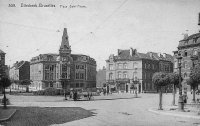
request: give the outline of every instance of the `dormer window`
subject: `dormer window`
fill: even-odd
[[[185,40],[184,45],[187,45],[188,43],[188,41],[186,41]]]
[[[184,51],[184,56],[187,57],[187,51]]]
[[[198,53],[197,50],[194,50],[193,53],[193,55],[197,56]]]

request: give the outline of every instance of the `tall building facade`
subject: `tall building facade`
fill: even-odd
[[[42,54],[38,56],[31,59],[31,80],[33,80],[32,88],[33,87],[34,87],[38,90],[42,90],[48,88],[48,87],[61,88],[67,89],[74,88],[89,88],[96,87],[96,60],[86,55],[78,54],[71,54],[71,46],[69,45],[69,41],[68,37],[67,30],[68,29],[64,28],[61,45],[60,46],[59,50],[59,54]]]
[[[0,51],[0,75],[5,75],[5,51],[4,53],[1,49]]]
[[[185,79],[182,82],[183,88],[186,90],[190,90],[190,86],[187,85],[186,79],[188,79],[192,68],[199,63],[200,63],[200,33],[196,33],[189,36],[186,34],[184,35],[184,39],[179,41],[178,48],[178,50],[176,51],[174,51],[174,71],[177,72],[178,72],[178,60],[176,58],[178,54],[179,53],[180,53],[182,58],[181,63],[182,64],[181,71],[182,77]]]
[[[30,89],[35,90],[41,90],[47,88],[45,87],[50,87],[61,88],[61,84],[60,86],[57,82],[56,84],[57,78],[56,72],[57,64],[60,61],[57,61],[58,54],[53,54],[49,53],[47,54],[41,54],[38,56],[32,58],[30,62],[30,79],[33,81],[31,85],[30,84]]]
[[[106,60],[106,81],[110,88],[114,88],[114,89],[123,91],[128,92],[130,91],[132,86],[136,85],[139,92],[156,92],[156,88],[152,82],[152,77],[155,72],[160,72],[158,71],[167,72],[173,72],[173,58],[171,55],[167,54],[163,54],[151,52],[145,53],[147,54],[137,52],[137,50],[135,49],[129,48],[131,49],[124,50],[118,49],[118,53],[117,56],[116,56],[112,54],[110,55],[108,60]]]

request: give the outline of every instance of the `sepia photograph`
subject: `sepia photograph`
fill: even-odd
[[[200,126],[200,0],[0,0],[0,126]]]

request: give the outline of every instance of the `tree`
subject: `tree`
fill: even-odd
[[[192,101],[195,102],[195,90],[197,89],[198,85],[200,82],[200,66],[198,65],[199,66],[195,66],[192,70],[189,76],[189,79],[187,79],[187,84],[190,85],[193,90],[193,97]]]
[[[175,105],[175,96],[176,88],[179,84],[179,74],[177,73],[169,73],[169,78],[170,84],[174,85],[173,86],[173,98],[172,105]],[[181,82],[183,79],[184,78],[181,78]]]
[[[4,104],[4,109],[6,109],[7,108],[6,103],[7,98],[6,100],[5,88],[10,86],[11,84],[11,82],[9,78],[4,76],[2,77],[1,77],[0,81],[0,85],[3,89],[4,96],[3,100]]]
[[[162,110],[162,87],[163,87],[169,84],[170,83],[169,79],[169,75],[166,73],[161,72],[158,72],[154,73],[154,74],[152,78],[152,81],[157,88],[159,92],[159,108],[157,109]]]
[[[29,92],[29,90],[28,86],[31,84],[32,80],[25,79],[25,80],[20,81],[20,85],[26,86],[26,92]]]

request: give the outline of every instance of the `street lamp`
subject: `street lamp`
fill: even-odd
[[[139,80],[136,76],[135,79],[133,77],[133,81],[135,92],[136,98],[137,96],[137,89],[139,85],[137,84],[139,84]]]
[[[196,69],[195,68],[195,61],[199,60],[198,59],[197,55],[193,55],[189,58],[192,60],[192,64],[191,71],[192,73],[192,70]],[[193,89],[193,96],[192,103],[195,103],[195,88],[197,87],[192,87]]]
[[[181,79],[182,81],[181,76],[181,60],[182,58],[180,52],[178,52],[178,57],[177,58],[178,62],[179,74],[179,93],[178,106],[178,110],[180,111],[184,111],[184,105],[182,93],[182,88]]]

